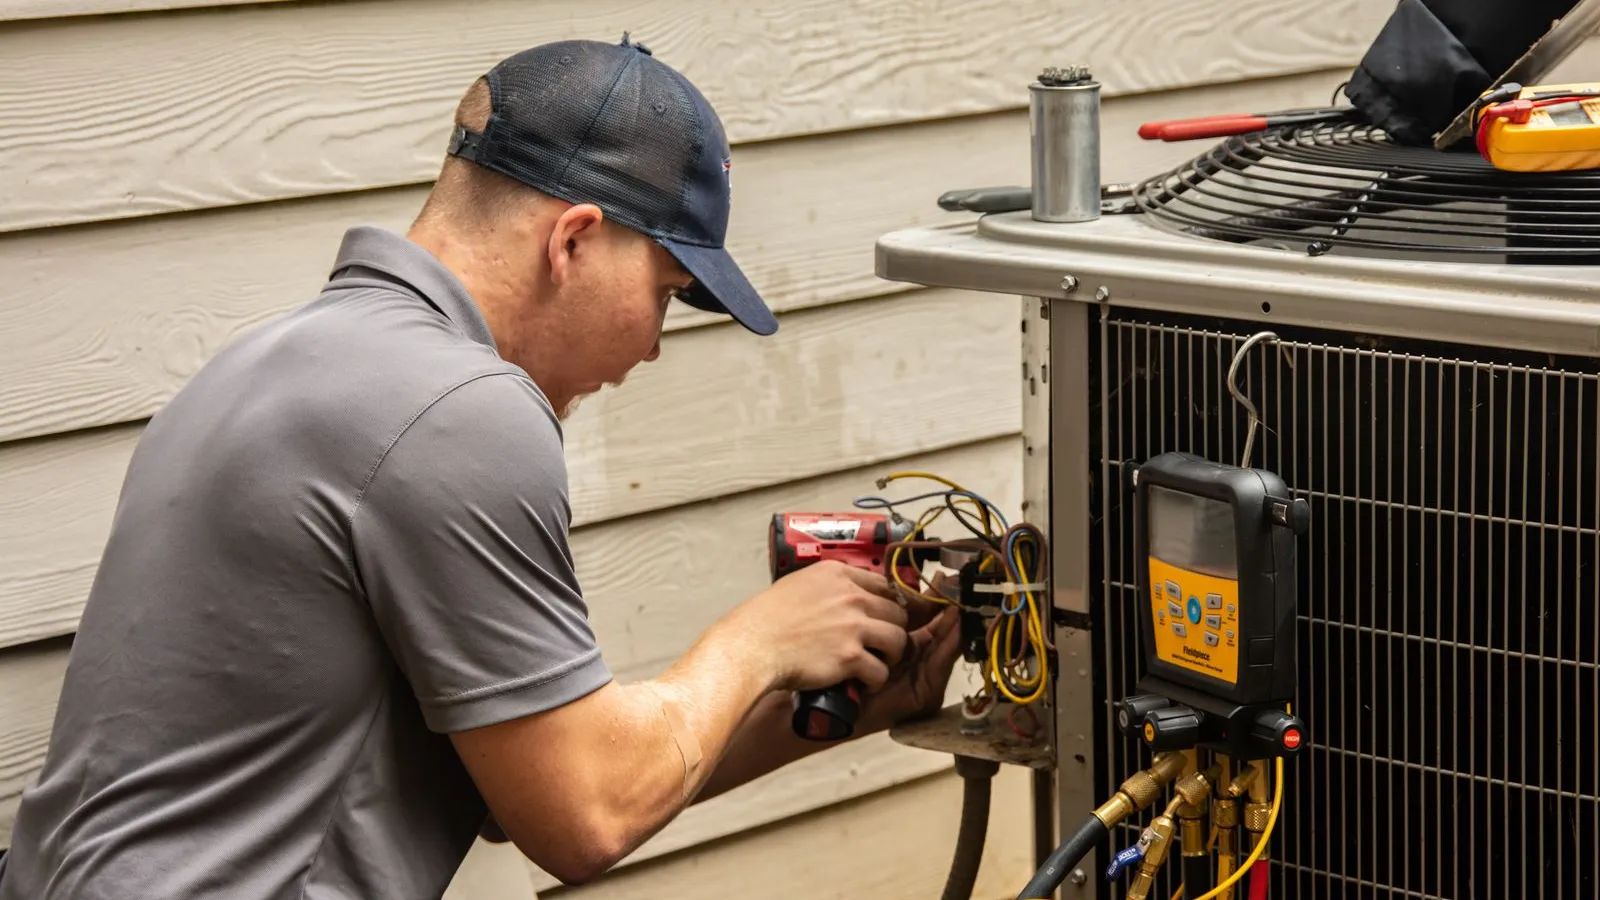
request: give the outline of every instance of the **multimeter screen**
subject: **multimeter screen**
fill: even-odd
[[[1238,580],[1238,566],[1233,507],[1226,502],[1152,485],[1148,492],[1149,554],[1166,563],[1194,572],[1230,580]]]

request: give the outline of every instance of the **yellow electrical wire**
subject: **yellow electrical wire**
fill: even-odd
[[[954,481],[932,473],[915,471],[889,473],[878,480],[880,488],[895,480],[918,478],[933,481],[968,496],[951,498],[950,503],[970,508],[978,515],[985,535],[991,538],[996,538],[993,519],[989,508],[975,499],[969,490]],[[891,551],[888,567],[896,586],[904,592],[927,602],[945,605],[955,605],[950,599],[930,594],[923,590],[921,579],[915,587],[905,583],[899,572],[900,562],[904,548],[897,547]],[[944,506],[935,506],[925,511],[918,519],[912,533],[922,533],[948,510]],[[988,560],[982,564],[987,568]]]
[[[989,662],[995,684],[1009,700],[1019,705],[1031,704],[1041,699],[1047,688],[1045,665],[1047,651],[1036,593],[1031,589],[1024,589],[1020,613],[1007,614],[1003,625],[997,623],[991,630]],[[1024,542],[1033,543],[1036,556],[1040,556],[1038,547],[1031,534],[1022,533],[1014,539],[1011,557],[1017,584],[1032,584],[1037,578],[1036,571],[1028,569],[1022,558],[1021,547]],[[1022,660],[1011,656],[1019,617],[1023,619],[1024,639],[1032,651],[1039,668],[1030,676],[1025,676],[1016,670],[1022,665]],[[1015,684],[1022,689],[1021,693],[1011,690],[1001,673],[1011,669]],[[1000,641],[1003,633],[1005,652],[1001,651]]]
[[[1048,687],[1046,675],[1047,645],[1038,596],[1034,590],[1022,590],[1021,611],[1006,615],[1005,621],[992,626],[989,637],[990,653],[983,675],[987,687],[996,688],[1015,704],[1030,705],[1043,697]],[[880,488],[901,479],[923,479],[933,481],[965,496],[949,498],[949,505],[969,508],[976,513],[983,533],[991,542],[1002,538],[995,531],[995,521],[987,505],[979,501],[961,484],[937,474],[919,471],[890,472],[878,480]],[[899,571],[904,547],[896,547],[890,551],[887,568],[896,587],[906,594],[928,602],[955,606],[955,601],[926,592],[920,572],[916,586],[906,584]],[[1013,544],[1010,563],[1013,568],[1014,584],[1029,584],[1037,580],[1036,573],[1025,566],[1021,549],[1026,541],[1034,549],[1036,568],[1042,561],[1042,553],[1032,533],[1017,535]],[[1022,640],[1032,652],[1038,668],[1030,675],[1024,674],[1022,658],[1012,656],[1019,626],[1023,631]],[[936,506],[924,512],[917,520],[912,533],[923,533],[949,509],[943,506]],[[980,571],[990,570],[996,559],[991,553],[980,564]]]
[[[1239,866],[1230,877],[1207,893],[1193,900],[1211,900],[1236,884],[1249,872],[1264,850],[1270,840],[1276,824],[1281,806],[1284,777],[1284,764],[1282,756],[1276,758],[1274,795],[1267,824],[1253,850]],[[1286,703],[1285,712],[1292,715],[1292,705]]]
[[[962,503],[975,509],[980,515],[984,533],[993,535],[993,524],[990,512],[986,506],[971,498],[972,492],[956,482],[935,474],[917,471],[888,473],[879,480],[880,485],[884,486],[893,481],[911,478],[930,480],[944,485],[948,488],[969,496],[954,498],[951,503]]]

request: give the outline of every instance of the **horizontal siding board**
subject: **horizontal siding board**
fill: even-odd
[[[953,852],[962,801],[962,781],[952,772],[941,773],[763,829],[752,831],[647,864],[612,872],[584,886],[540,891],[540,900],[659,900],[666,897],[733,898],[757,895],[764,900],[803,900],[872,898],[876,900],[927,900],[940,896]],[[993,780],[988,834],[972,895],[973,900],[1010,900],[1032,874],[1030,781],[1025,770],[1006,766]]]
[[[872,483],[884,467],[849,470],[714,501],[575,529],[572,545],[598,637],[609,664],[625,682],[652,677],[688,648],[707,625],[771,582],[765,566],[765,524],[774,510],[847,506],[855,496],[875,491]],[[691,809],[630,858],[630,864],[916,778],[949,766],[948,758],[898,746],[877,735],[812,758]],[[0,817],[0,847],[7,840],[18,794],[40,768],[68,652],[65,640],[0,650]],[[902,460],[895,467],[937,471],[983,493],[1011,515],[1021,505],[1020,439],[1011,436]],[[549,876],[535,870],[535,881],[552,885]],[[966,686],[959,678],[952,685],[952,698]]]
[[[0,649],[0,849],[9,846],[17,804],[23,791],[32,784],[44,762],[57,699],[60,693],[70,641],[61,639],[18,648]]]
[[[0,22],[62,18],[81,16],[132,13],[166,12],[184,9],[198,9],[254,3],[279,3],[287,0],[0,0]]]
[[[403,231],[424,197],[425,188],[403,188],[0,236],[0,272],[6,272],[13,303],[0,304],[0,441],[143,419],[154,412],[217,348],[247,329],[308,300],[322,283],[344,228],[361,222]],[[742,150],[729,243],[754,283],[779,310],[793,310],[907,288],[875,277],[872,248],[879,235],[897,228],[963,220],[967,216],[940,211],[934,201],[942,191],[966,185],[1026,184],[1030,175],[1027,115],[1012,112],[751,145]],[[1140,141],[1134,135],[1139,123],[1206,110],[1291,108],[1324,102],[1343,73],[1334,71],[1217,87],[1115,98],[1104,104],[1105,178],[1123,182],[1159,171],[1199,151],[1200,145]],[[718,320],[679,303],[670,314],[668,328],[683,328]]]
[[[580,36],[611,41],[628,31],[703,87],[737,143],[1016,108],[1027,104],[1027,85],[1044,64],[1092,63],[1109,94],[1140,92],[1353,65],[1392,8],[1392,0],[1240,0],[1225,11],[1181,0],[974,0],[954,4],[930,0],[668,0],[647,5],[626,0],[367,0],[360,2],[228,6],[185,15],[81,18],[0,28],[0,172],[7,173],[0,205],[0,230],[15,230],[419,182],[434,177],[447,136],[451,111],[470,81],[507,53],[548,40]]]
[[[674,506],[1020,430],[1020,396],[1014,384],[1020,361],[1015,304],[957,291],[920,291],[793,314],[776,337],[761,339],[730,323],[675,333],[664,340],[661,360],[640,367],[626,385],[588,398],[566,426],[568,472],[575,522],[583,524]],[[94,573],[139,425],[123,426],[0,445],[0,647],[71,632]]]
[[[511,844],[496,844],[480,839],[475,841],[440,900],[538,900],[524,856]]]

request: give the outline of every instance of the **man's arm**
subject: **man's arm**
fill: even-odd
[[[911,622],[916,625],[907,650],[884,687],[866,696],[853,740],[883,731],[903,721],[933,714],[940,710],[948,681],[960,652],[958,619],[953,610],[941,607],[911,610]],[[805,740],[795,735],[790,724],[793,708],[792,693],[769,693],[756,706],[732,739],[722,760],[695,799],[695,803],[717,796],[836,744]]]
[[[615,684],[595,640],[567,537],[571,515],[559,425],[530,381],[498,373],[464,383],[420,411],[379,459],[351,513],[351,565],[374,620],[432,731],[449,735],[500,827],[525,855],[562,881],[581,882],[608,868],[672,819],[715,769],[747,713],[769,692],[832,684],[850,678],[881,686],[892,664],[907,647],[906,617],[883,578],[834,564],[815,565],[775,583],[724,617],[662,677],[637,685]]]
[[[694,798],[695,803],[715,797],[815,753],[836,745],[801,739],[793,733],[790,722],[793,707],[792,692],[775,692],[768,694],[757,703],[730,742],[722,759]]]
[[[724,790],[776,765],[780,758],[739,748],[733,768],[723,768],[739,738],[773,746],[750,727],[780,713],[779,700],[791,690],[857,678],[872,687],[881,686],[907,646],[902,610],[884,596],[889,590],[879,577],[837,566],[817,566],[785,579],[720,621],[660,678],[635,684],[610,684],[560,708],[451,736],[504,834],[530,859],[566,884],[582,883],[608,869],[654,835],[705,789]],[[795,738],[787,753],[811,752]],[[868,648],[883,654],[889,665],[870,656]]]
[[[578,700],[546,712],[452,735],[453,742],[506,837],[536,864],[567,884],[583,883],[614,865],[669,822],[714,772],[749,709],[768,695],[778,675],[727,627],[712,630],[659,679],[633,684],[611,683]]]

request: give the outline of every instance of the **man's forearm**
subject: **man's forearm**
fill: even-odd
[[[729,744],[721,760],[695,798],[698,802],[720,795],[789,764],[833,745],[801,739],[793,733],[790,722],[793,705],[792,695],[786,692],[769,694],[759,702],[744,721]]]
[[[671,821],[705,785],[751,712],[772,689],[772,674],[737,633],[714,628],[671,668],[654,680],[630,684],[613,683],[549,715],[457,735],[458,747],[505,832],[535,863],[567,883],[579,883],[616,864]],[[546,748],[546,761],[523,764],[540,758],[536,747]]]

